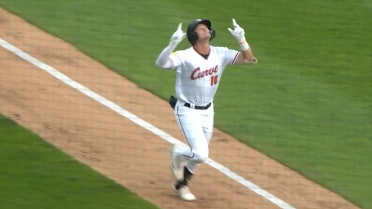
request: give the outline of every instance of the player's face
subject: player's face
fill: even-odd
[[[203,40],[208,40],[212,37],[211,36],[210,32],[207,26],[203,24],[200,24],[196,26],[195,31],[198,35],[198,39]]]

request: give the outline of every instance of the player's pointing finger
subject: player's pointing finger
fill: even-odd
[[[233,18],[232,21],[232,23],[234,27],[237,26],[236,20]]]
[[[181,30],[182,32],[182,23],[179,23],[178,26],[177,30]]]

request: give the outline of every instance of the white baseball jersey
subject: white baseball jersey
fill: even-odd
[[[187,49],[174,52],[170,57],[173,63],[172,68],[176,70],[176,80],[175,89],[176,97],[181,101],[197,105],[204,106],[212,101],[219,85],[219,81],[226,66],[230,64],[234,64],[239,53],[238,51],[226,48],[227,47],[220,47],[210,46],[210,53],[207,59],[202,56],[191,47]]]

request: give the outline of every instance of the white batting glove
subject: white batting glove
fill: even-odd
[[[184,38],[186,37],[186,33],[182,31],[182,23],[179,23],[179,24],[176,31],[172,36],[170,40],[170,44],[176,46],[180,43],[181,43]]]
[[[245,33],[244,29],[239,26],[236,22],[234,18],[232,20],[233,28],[234,29],[228,28],[229,32],[233,35],[240,45],[242,51],[249,49],[249,46],[247,42],[245,37]]]

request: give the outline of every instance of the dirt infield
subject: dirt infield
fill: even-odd
[[[128,188],[163,209],[188,209],[203,208],[224,209],[228,208],[241,209],[273,209],[279,207],[225,176],[216,170],[206,165],[201,166],[191,184],[191,188],[198,198],[196,202],[190,203],[179,200],[170,188],[172,178],[169,169],[169,143],[98,103],[1,47],[0,48],[0,112],[37,133],[45,139],[73,157]],[[133,83],[111,71],[101,64],[85,55],[69,44],[42,31],[0,8],[0,37],[40,60],[52,66],[64,74],[164,131],[177,138],[182,139],[168,103],[140,88]],[[243,144],[219,130],[216,130],[211,144],[211,158],[222,164],[296,208],[307,209],[352,209],[357,207],[329,190],[325,189],[275,161]]]

